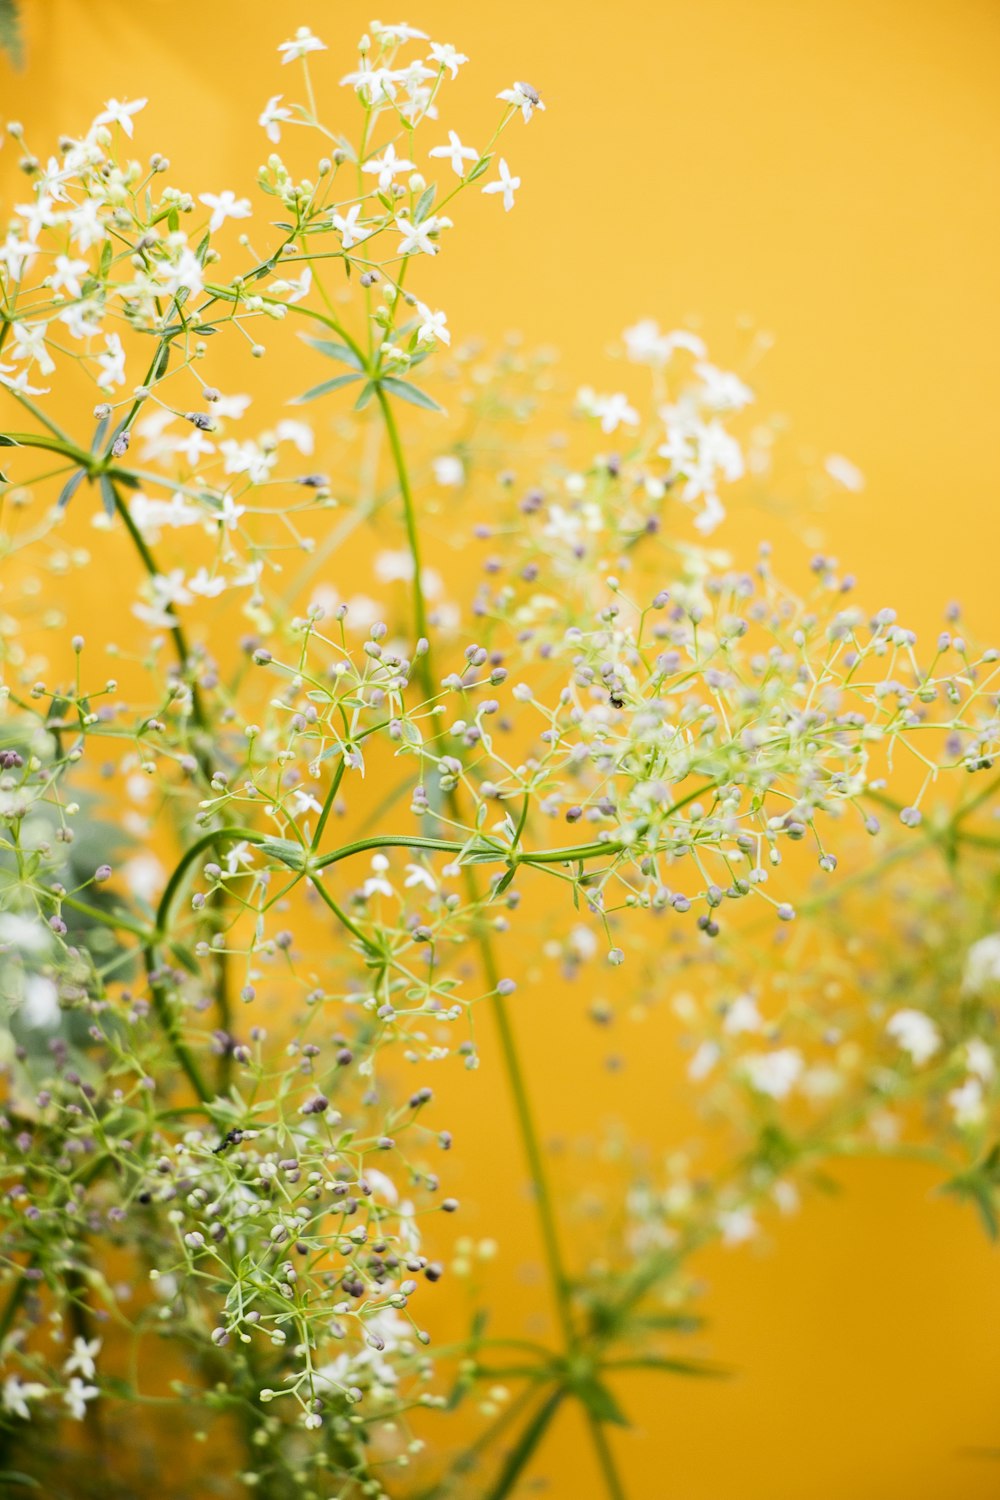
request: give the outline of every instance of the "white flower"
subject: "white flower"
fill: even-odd
[[[209,575],[206,568],[202,566],[187,582],[187,587],[192,594],[200,597],[213,598],[221,594],[227,587],[225,579],[218,575],[214,577]]]
[[[109,391],[116,385],[122,385],[125,381],[125,352],[120,337],[116,332],[105,336],[106,352],[98,355],[97,361],[102,373],[96,378],[99,388]]]
[[[421,865],[411,863],[405,866],[407,873],[403,886],[407,888],[422,886],[432,893],[437,890],[437,883],[431,871]]]
[[[96,1372],[95,1356],[100,1352],[102,1342],[99,1337],[89,1341],[77,1335],[73,1342],[71,1354],[63,1366],[64,1374],[71,1375],[76,1371],[86,1380],[92,1379]]]
[[[59,1004],[57,987],[51,979],[39,974],[28,974],[24,982],[23,995],[19,1013],[21,1018],[29,1027],[37,1029],[50,1029],[60,1018],[61,1013]]]
[[[703,341],[695,335],[682,330],[662,334],[655,320],[645,319],[625,330],[623,334],[627,356],[632,362],[656,365],[666,365],[675,349],[683,348],[698,358],[704,358],[706,351]]]
[[[979,1038],[973,1038],[966,1045],[967,1065],[971,1073],[985,1083],[991,1082],[996,1072],[996,1064],[993,1052],[989,1044]]]
[[[245,198],[239,200],[232,191],[228,189],[217,195],[207,193],[199,196],[199,201],[212,210],[209,228],[211,232],[217,231],[228,218],[241,219],[250,217],[252,210],[250,200]]]
[[[775,1099],[783,1099],[788,1096],[801,1074],[804,1065],[801,1053],[795,1048],[783,1048],[769,1053],[751,1054],[742,1059],[741,1068],[752,1088],[757,1092]]]
[[[704,385],[701,396],[705,404],[717,411],[738,410],[753,401],[753,392],[732,373],[722,371],[709,363],[702,361],[695,364],[695,370]]]
[[[994,933],[981,938],[971,946],[967,952],[962,984],[963,990],[970,994],[979,994],[991,984],[1000,983],[1000,933]]]
[[[384,193],[391,185],[394,177],[401,172],[413,170],[415,165],[412,161],[397,156],[394,145],[390,143],[385,149],[381,157],[377,156],[372,157],[362,164],[362,172],[378,174],[378,186]]]
[[[242,868],[252,866],[254,857],[246,840],[237,843],[228,850],[225,859],[227,870],[230,875],[236,874]]]
[[[451,336],[446,324],[446,313],[442,311],[433,312],[425,303],[417,302],[417,309],[420,320],[420,324],[417,335],[418,343],[426,343],[438,341],[450,346]]]
[[[49,284],[53,292],[64,290],[72,297],[80,297],[82,293],[80,277],[90,269],[87,261],[60,255],[55,260],[53,269],[48,278]]]
[[[118,123],[128,137],[132,138],[134,129],[132,117],[146,106],[147,99],[143,98],[129,103],[113,99],[106,101],[105,108],[102,113],[95,117],[94,125],[100,125]]]
[[[291,442],[302,456],[308,456],[313,453],[315,445],[314,435],[310,426],[304,422],[291,419],[282,419],[275,428],[275,436],[278,442]]]
[[[407,255],[418,253],[437,254],[440,247],[430,238],[430,234],[438,227],[438,219],[433,215],[417,225],[406,217],[396,216],[394,222],[401,236],[398,254]]]
[[[478,161],[478,154],[473,148],[464,146],[456,132],[450,129],[449,134],[449,144],[441,145],[431,149],[428,154],[433,158],[444,158],[449,159],[453,170],[460,178],[464,178],[463,161]]]
[[[481,188],[484,194],[502,193],[505,210],[510,211],[514,205],[514,192],[521,186],[521,178],[511,176],[506,160],[501,158],[499,164],[500,181],[492,182]]]
[[[331,217],[331,222],[341,237],[343,248],[347,250],[367,239],[374,231],[373,227],[366,227],[358,222],[362,207],[358,204],[354,204],[344,216],[335,211]]]
[[[36,1382],[24,1382],[15,1374],[7,1377],[4,1382],[0,1399],[3,1409],[27,1421],[31,1419],[31,1412],[28,1405],[29,1401],[41,1398],[47,1394],[46,1387]]]
[[[956,1124],[960,1127],[974,1127],[982,1122],[986,1114],[983,1085],[979,1078],[970,1077],[959,1087],[949,1092],[947,1098],[953,1112]]]
[[[886,1031],[911,1058],[915,1064],[920,1065],[929,1060],[940,1048],[941,1040],[936,1027],[931,1019],[921,1012],[905,1008],[894,1013],[887,1022]]]
[[[370,24],[370,29],[373,35],[384,45],[394,45],[410,40],[428,40],[428,34],[405,23],[384,24],[377,20],[373,20]]]
[[[70,226],[71,239],[82,250],[86,250],[107,238],[107,228],[100,216],[98,204],[91,198],[86,198],[79,206],[68,214],[67,219]]]
[[[724,1244],[732,1246],[747,1242],[757,1234],[758,1227],[750,1210],[746,1206],[720,1212],[717,1217],[717,1222]]]
[[[713,1070],[721,1054],[721,1050],[716,1042],[709,1041],[703,1041],[697,1049],[688,1067],[688,1077],[695,1082],[700,1082]]]
[[[270,98],[261,113],[258,120],[259,125],[265,129],[268,139],[274,143],[279,143],[281,136],[281,124],[292,118],[292,111],[280,105],[283,95],[279,94]]]
[[[309,53],[326,49],[326,45],[312,33],[308,27],[303,26],[298,28],[293,39],[281,43],[277,49],[282,56],[282,64],[287,64],[305,56]]]
[[[391,101],[396,98],[398,83],[404,75],[400,72],[385,68],[373,68],[363,59],[359,69],[343,77],[340,81],[342,86],[352,86],[361,98],[367,97],[367,101],[371,106],[384,100]]]
[[[861,492],[864,488],[864,477],[860,470],[846,458],[840,455],[834,454],[827,457],[824,463],[824,469],[831,478],[846,489],[853,492]]]
[[[459,487],[464,482],[465,474],[464,466],[460,458],[451,454],[445,454],[434,458],[431,465],[434,478],[437,484],[445,488]]]
[[[761,1030],[762,1019],[754,999],[749,995],[741,995],[735,999],[726,1011],[723,1028],[726,1033],[732,1035]]]
[[[63,1394],[63,1400],[70,1414],[74,1419],[82,1421],[86,1414],[86,1403],[99,1395],[98,1388],[92,1385],[87,1385],[78,1376],[74,1376]]]
[[[276,281],[271,284],[270,291],[272,296],[285,296],[289,305],[294,305],[303,300],[307,297],[312,285],[312,267],[306,266],[300,277]]]
[[[45,336],[48,324],[42,323],[28,324],[24,323],[12,323],[10,327],[13,334],[15,347],[10,351],[13,359],[36,360],[41,373],[46,376],[55,370],[55,364],[45,345]]]
[[[628,401],[625,395],[619,392],[609,396],[597,396],[588,388],[583,388],[578,394],[578,402],[585,411],[600,418],[600,424],[603,431],[608,434],[612,433],[622,424],[635,428],[639,422],[638,414]]]
[[[452,44],[433,42],[430,47],[430,55],[433,61],[437,62],[442,69],[448,69],[453,80],[457,76],[458,68],[469,60],[467,56],[458,52]]]
[[[520,109],[525,122],[529,121],[535,109],[545,111],[545,106],[537,92],[531,85],[525,82],[515,82],[511,88],[502,91],[497,95],[498,99],[505,101]]]

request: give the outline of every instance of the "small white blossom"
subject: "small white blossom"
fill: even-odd
[[[940,1035],[932,1020],[921,1012],[907,1007],[894,1013],[887,1022],[886,1031],[909,1056],[915,1064],[920,1065],[926,1062],[939,1050],[941,1043]]]
[[[467,56],[461,53],[451,44],[433,42],[429,49],[432,60],[438,63],[441,68],[449,70],[452,80],[457,76],[458,68],[469,60]]]
[[[499,164],[500,180],[486,184],[481,191],[486,194],[502,193],[505,211],[510,211],[514,205],[514,194],[521,184],[521,179],[511,175],[505,159],[501,158]]]
[[[362,172],[378,174],[378,186],[383,192],[387,191],[396,175],[413,170],[415,165],[412,161],[397,156],[394,145],[390,143],[381,155],[372,157],[362,164]]]
[[[515,107],[520,109],[525,122],[529,122],[535,109],[542,111],[546,109],[537,92],[530,84],[523,82],[515,82],[511,88],[502,91],[497,95],[498,99],[509,103]]]
[[[804,1063],[800,1052],[793,1048],[782,1048],[769,1053],[750,1054],[742,1059],[741,1068],[754,1091],[775,1099],[783,1099],[787,1097],[802,1073]]]
[[[305,56],[310,53],[326,49],[326,45],[310,31],[309,27],[303,26],[298,28],[293,39],[285,41],[279,45],[277,50],[282,56],[282,64],[287,64]]]
[[[94,124],[99,125],[118,123],[127,136],[132,139],[134,129],[132,117],[144,108],[148,101],[144,98],[129,103],[112,99],[106,102],[104,111],[95,117]]]
[[[970,994],[978,994],[991,985],[1000,983],[1000,933],[994,933],[981,938],[972,945],[967,952],[962,984],[963,990]]]
[[[438,341],[450,346],[451,340],[451,335],[447,327],[446,313],[442,311],[432,311],[425,303],[417,302],[417,309],[420,320],[420,324],[417,335],[418,343],[430,343]]]
[[[463,162],[468,161],[475,162],[478,158],[478,153],[472,148],[464,145],[455,131],[449,130],[449,143],[432,148],[428,153],[430,157],[448,159],[456,175],[460,178],[464,178],[465,173]]]
[[[92,1379],[96,1372],[95,1359],[101,1348],[102,1341],[99,1337],[89,1341],[77,1335],[73,1340],[72,1351],[63,1366],[63,1372],[68,1375],[78,1373],[86,1380]]]
[[[82,1421],[86,1414],[86,1403],[99,1395],[98,1387],[87,1384],[76,1375],[70,1380],[68,1388],[63,1392],[63,1400],[70,1414],[74,1419]]]
[[[212,210],[209,226],[211,232],[216,232],[227,219],[243,219],[251,216],[252,210],[250,200],[245,198],[239,199],[231,190],[225,189],[221,194],[200,194],[199,201]]]
[[[292,111],[281,105],[282,93],[270,98],[259,116],[258,123],[264,129],[269,140],[277,145],[281,138],[281,125],[292,118]]]

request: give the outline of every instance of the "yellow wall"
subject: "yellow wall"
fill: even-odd
[[[922,632],[936,631],[941,602],[961,596],[980,637],[1000,634],[996,584],[1000,554],[1000,303],[996,296],[1000,238],[1000,7],[992,0],[641,0],[619,6],[567,0],[415,0],[406,19],[463,48],[474,60],[452,92],[452,115],[474,141],[493,118],[495,89],[524,76],[544,93],[548,112],[504,143],[525,184],[515,214],[473,213],[448,247],[448,290],[435,298],[460,333],[499,334],[512,325],[563,348],[573,380],[599,382],[599,351],[626,323],[647,312],[669,324],[695,313],[723,357],[737,347],[736,320],[745,312],[779,339],[756,379],[764,405],[789,412],[802,443],[847,453],[869,476],[865,494],[840,500],[822,521],[828,546],[853,567],[872,606],[892,602]],[[639,1431],[618,1443],[634,1500],[985,1500],[1000,1493],[1000,1464],[970,1450],[1000,1447],[1000,1266],[969,1215],[928,1196],[929,1181],[916,1166],[840,1173],[850,1192],[783,1226],[764,1256],[752,1249],[711,1260],[711,1352],[741,1370],[730,1384],[672,1382],[623,1392]],[[305,21],[346,57],[370,13],[354,0],[276,6],[252,0],[26,0],[29,67],[18,77],[0,63],[0,114],[22,118],[37,150],[60,131],[83,127],[105,97],[151,96],[140,128],[144,148],[169,151],[176,181],[205,190],[246,189],[264,149],[255,115],[282,82],[273,46]],[[473,1234],[512,1225],[497,1283],[531,1315],[542,1303],[529,1272],[536,1253],[517,1145],[507,1130],[501,1080],[488,1048],[483,1068],[449,1090]],[[561,1030],[584,1009],[573,996],[537,1014],[525,1049],[549,1080],[541,1105],[546,1133],[568,1135],[624,1112],[642,1079],[641,1129],[664,1131],[671,1105],[655,1096],[656,1070],[642,1064],[643,1032],[615,1037],[616,1051],[637,1053],[637,1072],[608,1077],[601,1038],[589,1032],[553,1067]],[[568,1416],[545,1458],[553,1500],[590,1496],[590,1458]]]

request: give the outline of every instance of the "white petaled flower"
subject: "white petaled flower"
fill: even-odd
[[[251,216],[252,209],[250,200],[245,198],[238,199],[232,191],[228,189],[219,194],[206,193],[199,196],[199,201],[212,210],[209,226],[211,232],[217,231],[227,219],[244,219]]]
[[[502,193],[505,210],[509,212],[514,206],[514,194],[521,184],[521,179],[511,175],[505,159],[501,158],[499,164],[500,180],[486,184],[481,191],[486,194]]]
[[[292,111],[288,108],[281,105],[282,93],[270,98],[259,116],[258,123],[265,131],[269,140],[274,143],[278,143],[281,138],[281,124],[292,118]]]
[[[92,1379],[96,1373],[95,1359],[101,1348],[102,1342],[100,1338],[88,1340],[78,1336],[73,1340],[72,1351],[63,1366],[64,1373],[68,1375],[78,1373],[86,1380]]]
[[[58,255],[55,260],[52,271],[47,279],[53,292],[65,290],[70,297],[80,297],[82,293],[81,277],[90,270],[88,262],[81,259],[72,259],[64,255]]]
[[[255,858],[246,840],[243,840],[232,846],[227,852],[225,859],[227,870],[230,875],[236,874],[240,869],[252,866]]]
[[[456,78],[459,67],[469,61],[467,56],[459,52],[452,44],[433,42],[429,49],[431,59],[439,64],[440,68],[449,70],[452,79]]]
[[[347,250],[367,239],[374,231],[373,227],[367,227],[359,222],[361,208],[360,204],[354,204],[344,216],[334,210],[331,216],[331,221],[334,228],[341,237],[343,248]]]
[[[467,161],[474,162],[478,160],[478,154],[473,148],[463,145],[460,138],[454,130],[449,130],[449,143],[432,148],[428,153],[430,157],[448,159],[456,175],[463,179],[465,174],[463,163]]]
[[[106,351],[96,357],[101,372],[97,378],[97,385],[106,391],[125,383],[125,353],[120,337],[116,332],[105,336]]]
[[[768,1053],[751,1054],[742,1059],[741,1068],[754,1091],[775,1099],[783,1099],[787,1097],[802,1073],[804,1065],[801,1053],[795,1048],[784,1048]]]
[[[758,1226],[749,1208],[739,1207],[720,1212],[717,1217],[717,1222],[723,1243],[732,1246],[746,1243],[758,1233]]]
[[[948,1093],[947,1100],[952,1109],[956,1124],[962,1128],[974,1127],[982,1123],[986,1116],[986,1106],[983,1085],[979,1078],[969,1077],[962,1085]]]
[[[313,52],[326,50],[326,44],[314,35],[308,27],[303,26],[298,28],[293,39],[285,41],[279,45],[277,50],[282,56],[282,64],[288,64]]]
[[[395,146],[390,143],[381,156],[374,156],[362,164],[362,172],[378,174],[378,186],[384,193],[390,187],[395,176],[401,172],[413,170],[415,165],[412,161],[397,156]]]
[[[747,994],[736,998],[726,1011],[723,1028],[726,1033],[731,1035],[759,1031],[763,1023],[761,1015],[753,998]]]
[[[970,994],[978,994],[991,985],[1000,983],[1000,933],[993,933],[978,940],[968,949],[963,975],[962,986],[964,991]]]
[[[357,70],[346,75],[340,81],[342,86],[352,87],[363,101],[371,105],[395,100],[398,91],[397,86],[401,78],[400,72],[385,68],[372,68],[366,60],[362,60],[361,66]]]
[[[508,103],[521,110],[522,116],[526,122],[530,120],[535,110],[545,111],[545,106],[536,90],[529,83],[516,81],[511,88],[502,91],[498,94],[497,98]]]
[[[587,413],[599,418],[602,430],[607,434],[611,434],[621,425],[636,427],[639,423],[639,415],[629,402],[624,394],[619,392],[608,396],[598,396],[588,388],[583,388],[578,393],[577,402]]]
[[[979,1038],[973,1038],[966,1045],[966,1055],[967,1065],[971,1073],[985,1083],[990,1083],[995,1075],[996,1071],[996,1061],[992,1050],[988,1043]]]
[[[436,483],[445,488],[458,488],[465,480],[465,469],[461,459],[457,455],[449,454],[436,456],[432,461],[432,470]]]
[[[47,1394],[47,1387],[36,1382],[23,1382],[15,1373],[5,1379],[0,1396],[0,1405],[6,1411],[26,1421],[31,1420],[32,1415],[28,1403],[43,1397]]]
[[[707,406],[716,411],[739,410],[753,401],[753,392],[733,373],[722,371],[707,362],[699,361],[695,366],[695,370],[703,384],[701,398]]]
[[[25,1024],[34,1029],[50,1029],[60,1020],[61,1014],[57,987],[50,978],[39,974],[29,974],[25,977],[19,1015]]]
[[[852,492],[859,492],[864,489],[865,481],[862,472],[846,458],[837,454],[832,454],[827,457],[824,463],[824,468],[829,477],[844,488]]]
[[[113,99],[106,101],[104,111],[94,118],[94,126],[117,123],[131,140],[133,136],[134,126],[132,117],[144,108],[148,101],[144,98],[130,102],[126,102]]]
[[[676,349],[683,349],[700,359],[705,357],[706,347],[700,338],[683,330],[662,333],[657,323],[651,319],[645,319],[625,330],[623,334],[627,358],[632,362],[659,366],[666,365]]]
[[[45,344],[45,336],[48,324],[42,323],[30,324],[13,322],[10,326],[14,339],[14,347],[10,351],[13,359],[36,360],[40,371],[44,375],[51,374],[55,369],[55,364]]]
[[[98,1387],[87,1384],[76,1375],[70,1380],[68,1388],[63,1392],[63,1400],[70,1414],[74,1419],[82,1421],[86,1414],[86,1403],[99,1395]]]
[[[187,588],[193,595],[206,598],[214,598],[224,592],[227,586],[226,580],[220,576],[211,577],[203,565],[197,572],[187,580]]]
[[[446,313],[442,311],[432,311],[425,303],[417,302],[417,309],[420,320],[420,324],[417,335],[418,343],[426,343],[438,341],[450,346],[451,340],[451,335],[447,327]]]
[[[431,255],[437,254],[440,247],[429,237],[438,226],[437,218],[432,216],[417,224],[402,216],[396,216],[394,221],[401,238],[398,250],[401,255],[424,253]]]
[[[926,1062],[941,1048],[941,1038],[933,1021],[923,1013],[910,1008],[904,1008],[894,1013],[886,1024],[886,1031],[918,1066]]]
[[[411,863],[405,866],[407,874],[404,880],[404,887],[411,888],[418,886],[422,886],[432,893],[437,890],[437,883],[431,871],[421,865]]]
[[[688,1077],[695,1082],[700,1082],[714,1069],[721,1055],[721,1050],[717,1043],[710,1041],[704,1041],[698,1047],[688,1067]]]

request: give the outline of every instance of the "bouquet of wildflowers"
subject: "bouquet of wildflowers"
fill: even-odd
[[[998,655],[961,635],[957,614],[930,650],[887,609],[860,606],[835,559],[815,556],[797,588],[781,583],[767,545],[742,562],[717,547],[727,493],[767,490],[774,431],[750,418],[751,389],[712,362],[700,336],[643,320],[621,337],[618,374],[565,400],[552,359],[512,340],[493,354],[453,334],[439,305],[453,220],[472,193],[500,215],[517,205],[516,136],[546,104],[526,81],[500,89],[495,133],[473,146],[452,126],[447,87],[468,58],[410,26],[373,24],[345,75],[304,27],[278,48],[288,72],[258,120],[269,152],[253,191],[185,192],[164,155],[140,147],[143,100],[108,100],[83,132],[39,144],[8,124],[26,179],[0,240],[0,369],[3,562],[0,884],[4,1191],[0,1263],[0,1470],[7,1493],[165,1495],[501,1500],[529,1471],[564,1404],[578,1403],[593,1441],[595,1492],[622,1497],[615,1370],[644,1369],[652,1380],[717,1372],[683,1343],[699,1325],[697,1255],[708,1243],[749,1241],[770,1215],[792,1212],[838,1156],[916,1154],[938,1164],[942,1186],[995,1233],[1000,1172],[996,1068],[1000,941],[996,928]],[[602,1152],[593,1231],[565,1234],[577,1192],[547,1161],[517,1038],[531,1016],[518,1004],[535,957],[584,987],[594,1023],[639,1002],[683,1066],[702,1123],[658,1165],[620,1136]],[[548,1270],[552,1336],[536,1343],[491,1314],[485,1267],[497,1244],[453,1239],[448,1122],[433,1097],[440,1069],[476,1066],[481,1027],[494,1027]],[[444,1339],[440,1282],[474,1281],[465,1336]],[[65,600],[92,578],[101,609],[83,626]],[[835,456],[815,482],[857,487],[857,471]],[[272,349],[301,376],[290,389],[268,375]],[[183,1473],[163,1460],[183,1440]]]

